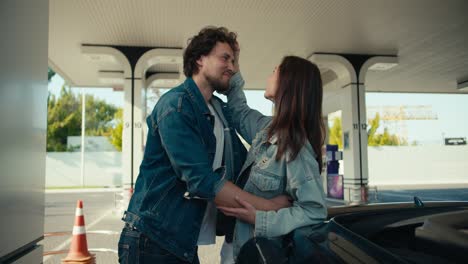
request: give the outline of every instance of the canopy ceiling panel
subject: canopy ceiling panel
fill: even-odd
[[[372,71],[367,75],[366,86],[367,91],[412,92],[433,92],[452,93],[457,92],[457,81],[468,79],[468,1],[462,0],[396,0],[392,1],[378,0],[298,0],[294,1],[272,0],[200,0],[196,1],[180,0],[79,0],[51,0],[49,26],[49,57],[50,67],[57,71],[71,84],[77,86],[101,86],[97,72],[123,70],[121,66],[110,61],[91,60],[79,51],[82,44],[149,47],[184,48],[188,38],[194,35],[203,27],[209,25],[224,26],[238,33],[241,49],[241,67],[248,89],[262,89],[268,76],[284,55],[295,55],[307,58],[317,52],[347,54],[396,55],[399,61],[398,66],[386,71]],[[178,67],[159,65],[150,71],[172,72]]]

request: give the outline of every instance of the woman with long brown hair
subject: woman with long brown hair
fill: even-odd
[[[228,99],[228,106],[233,115],[234,125],[243,138],[251,145],[248,155],[237,184],[250,193],[268,199],[284,193],[292,198],[292,206],[275,211],[265,211],[257,210],[250,204],[245,201],[238,199],[242,208],[218,207],[225,215],[237,217],[234,233],[234,257],[238,254],[243,244],[253,237],[279,238],[295,229],[304,226],[319,223],[326,219],[327,211],[320,173],[322,165],[321,149],[324,141],[324,127],[322,117],[322,101],[323,93],[321,77],[318,67],[310,61],[294,56],[286,56],[268,79],[264,96],[274,102],[274,116],[270,117],[248,107],[245,95],[242,89],[244,82],[239,72],[231,78],[231,89],[227,95]]]

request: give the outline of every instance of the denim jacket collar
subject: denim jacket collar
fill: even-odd
[[[187,92],[195,104],[203,114],[211,114],[209,109],[202,94],[201,93],[197,85],[194,80],[190,77],[189,77],[185,80],[184,84],[184,88]]]

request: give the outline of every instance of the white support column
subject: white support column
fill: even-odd
[[[131,98],[132,94],[132,74],[130,64],[126,56],[120,51],[112,47],[87,45],[81,45],[81,52],[92,60],[94,56],[102,56],[106,58],[110,61],[113,61],[122,68],[123,72],[103,73],[98,73],[98,77],[102,83],[105,83],[111,85],[122,85],[123,81],[124,98],[123,117],[122,146],[122,184],[124,188],[128,189],[131,185],[132,139],[131,125],[133,122],[131,113],[132,109],[132,102]]]
[[[182,49],[173,49],[155,48],[144,53],[138,60],[135,66],[134,73],[134,103],[133,108],[134,114],[133,127],[134,131],[133,138],[133,169],[134,181],[135,183],[139,172],[139,167],[143,159],[145,144],[145,139],[146,113],[145,109],[146,105],[146,100],[144,100],[144,95],[146,87],[148,87],[148,81],[144,79],[148,69],[157,64],[182,64]],[[175,80],[178,84],[178,75],[170,74],[161,74],[158,79],[162,80],[166,79],[170,82]],[[169,78],[177,78],[176,80],[169,79]],[[169,88],[174,86],[165,86]]]
[[[368,196],[368,181],[369,177],[368,170],[368,156],[367,147],[368,143],[367,134],[367,118],[366,107],[365,94],[366,88],[365,86],[367,74],[370,71],[384,71],[392,68],[398,65],[398,57],[394,56],[375,56],[367,59],[360,69],[358,77],[359,83],[359,109],[361,122],[359,129],[361,129],[361,163],[361,167],[362,175],[366,175],[363,178],[364,189],[361,190],[361,195],[363,200],[367,200]]]
[[[82,102],[82,113],[81,134],[81,172],[80,170],[81,178],[81,187],[83,187],[84,189],[85,183],[85,142],[86,116],[86,98],[84,90],[84,88],[81,88]]]
[[[136,179],[139,173],[139,167],[142,161],[144,152],[143,129],[145,116],[144,109],[144,104],[147,102],[143,102],[142,98],[143,82],[141,78],[135,78],[134,83],[134,103],[133,108],[134,114],[133,127],[134,131],[133,144],[133,168],[134,182],[136,182]]]
[[[131,187],[131,180],[132,144],[132,135],[131,126],[133,122],[131,113],[132,111],[132,98],[131,100],[132,92],[132,82],[131,78],[126,78],[124,84],[124,96],[123,119],[122,144],[122,183],[124,188],[127,189]]]
[[[343,148],[344,182],[344,200],[349,203],[357,204],[366,202],[367,198],[368,177],[367,134],[367,118],[366,114],[365,85],[366,75],[369,70],[388,70],[398,64],[398,58],[394,56],[378,56],[358,55],[362,58],[367,58],[359,68],[359,73],[354,67],[344,56],[332,54],[314,54],[309,59],[317,64],[325,73],[327,69],[332,71],[337,75],[334,81],[326,81],[325,92],[329,89],[334,91],[334,95],[324,97],[324,115],[342,109],[342,115]]]
[[[365,94],[364,89],[358,82],[356,71],[351,63],[343,56],[330,54],[314,54],[309,59],[323,69],[328,69],[333,71],[337,75],[336,80],[332,83],[328,81],[328,86],[338,86],[334,95],[324,99],[324,103],[332,103],[334,106],[324,105],[324,114],[328,114],[332,111],[342,110],[343,153],[343,159],[344,173],[343,177],[344,187],[344,200],[348,203],[362,203],[361,190],[363,186],[367,185],[368,180],[367,169],[367,137],[365,111]]]
[[[363,202],[361,195],[361,188],[367,185],[368,181],[367,166],[367,137],[365,113],[365,105],[362,107],[365,101],[365,94],[362,87],[357,84],[349,84],[343,88],[342,102],[342,121],[343,143],[344,186],[344,200],[350,203],[359,203]]]

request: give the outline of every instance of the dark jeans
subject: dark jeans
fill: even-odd
[[[128,226],[123,228],[118,245],[118,249],[119,263],[124,264],[148,263],[155,264],[153,263],[170,264],[199,264],[198,254],[196,255],[192,263],[183,260],[170,253],[170,252],[162,248],[156,243],[137,230]]]

